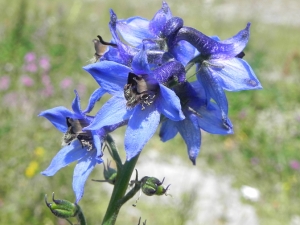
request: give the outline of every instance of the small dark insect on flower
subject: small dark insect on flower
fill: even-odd
[[[87,147],[88,151],[89,151],[93,149],[93,140],[92,136],[91,131],[83,131],[82,129],[90,124],[85,120],[83,119],[74,119],[67,117],[66,120],[68,126],[68,130],[67,131],[64,135],[63,138],[63,142],[62,144],[63,146],[68,145],[74,140],[77,138],[80,141],[82,145],[82,147]]]
[[[93,39],[94,46],[95,50],[95,54],[94,55],[96,60],[94,61],[96,62],[103,56],[106,51],[108,45],[112,46],[113,47],[117,47],[117,45],[113,43],[111,43],[104,41],[100,35],[97,35],[98,39]]]

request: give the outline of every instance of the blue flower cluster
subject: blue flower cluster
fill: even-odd
[[[100,86],[91,96],[87,109],[81,110],[77,93],[72,106],[73,113],[62,106],[42,112],[40,116],[46,117],[57,129],[64,133],[63,142],[64,146],[53,159],[49,167],[41,173],[47,176],[53,176],[59,169],[78,159],[74,172],[73,183],[73,189],[76,195],[76,203],[80,200],[83,194],[85,181],[97,163],[102,163],[102,154],[101,147],[106,135],[121,126],[127,125],[124,142],[127,160],[131,159],[139,154],[145,145],[154,134],[161,122],[160,135],[162,142],[171,139],[179,132],[186,144],[189,158],[195,164],[201,143],[201,129],[209,133],[224,135],[233,134],[233,127],[228,116],[228,103],[224,90],[231,91],[258,89],[263,88],[248,63],[241,58],[245,55],[243,51],[249,39],[250,29],[250,24],[231,38],[222,41],[217,37],[209,37],[194,28],[184,26],[182,18],[173,16],[166,2],[163,2],[161,9],[149,20],[139,17],[133,17],[126,19],[118,19],[116,14],[111,10],[109,26],[112,36],[111,42],[106,42],[99,36],[99,41],[95,41],[96,45],[107,48],[103,54],[97,54],[97,62],[85,66],[84,70],[91,74]],[[101,108],[95,116],[88,115],[96,103],[106,92],[112,96]],[[187,81],[187,73],[195,68],[196,80],[192,82]]]

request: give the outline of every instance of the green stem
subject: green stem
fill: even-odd
[[[84,215],[79,205],[77,205],[79,210],[76,216],[77,219],[80,225],[87,225]]]
[[[134,169],[138,159],[139,155],[137,155],[129,161],[126,161],[123,166],[121,171],[118,171],[116,182],[114,185],[114,187],[112,195],[105,215],[103,220],[102,225],[114,225],[116,221],[119,211],[124,202],[122,199],[124,196],[128,187],[129,182]]]

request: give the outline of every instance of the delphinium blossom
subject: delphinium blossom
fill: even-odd
[[[75,166],[73,178],[73,189],[75,193],[77,202],[82,198],[84,191],[84,186],[86,181],[96,164],[100,164],[103,162],[102,158],[102,143],[106,134],[119,126],[113,126],[91,131],[83,131],[83,128],[91,124],[94,118],[90,116],[86,115],[87,110],[91,110],[95,102],[91,98],[89,106],[83,112],[80,108],[80,100],[76,91],[76,96],[72,104],[73,112],[62,106],[51,109],[41,112],[39,116],[42,116],[49,120],[59,131],[63,133],[63,147],[55,156],[47,169],[42,172],[43,175],[48,176],[53,176],[57,171],[75,161],[77,161],[77,165]]]

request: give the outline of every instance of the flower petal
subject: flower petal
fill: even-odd
[[[75,89],[74,91],[76,96],[75,97],[72,103],[72,108],[75,114],[82,115],[82,113],[80,103],[80,98],[78,93]]]
[[[152,33],[158,37],[159,37],[161,31],[163,30],[164,26],[169,19],[172,18],[172,15],[169,7],[167,3],[165,2],[162,3],[162,8],[159,10],[157,12],[153,18],[150,22],[149,25],[149,29]]]
[[[97,130],[105,126],[113,125],[129,119],[129,118],[133,112],[132,110],[127,110],[126,105],[126,101],[124,97],[114,96],[106,102],[99,111],[96,115],[92,123],[88,126],[83,129],[86,130]]]
[[[133,46],[137,46],[141,44],[143,39],[151,39],[156,38],[155,36],[150,33],[148,28],[149,26],[149,20],[139,17],[132,17],[125,20],[118,20],[116,26],[118,31],[126,42]]]
[[[160,113],[155,109],[154,105],[148,106],[143,110],[141,110],[141,105],[137,105],[135,109],[131,119],[129,120],[127,128],[125,134],[125,145],[126,157],[127,161],[139,154],[144,146],[154,134],[159,124],[160,118]]]
[[[226,60],[211,60],[210,63],[213,64],[221,64],[224,68],[220,68],[212,66],[210,68],[211,73],[215,76],[219,76],[219,82],[222,87],[226,90],[231,91],[236,91],[256,89],[263,89],[259,81],[248,63],[242,59],[238,58],[233,58]]]
[[[147,74],[151,73],[150,68],[148,63],[147,54],[144,44],[140,52],[133,57],[132,65],[133,71],[134,73],[138,75],[141,74]]]
[[[66,117],[69,117],[76,118],[75,114],[66,108],[61,106],[60,106],[42,112],[38,115],[41,116],[42,116],[49,120],[57,129],[63,133],[67,132],[68,128],[66,121]]]
[[[123,92],[124,88],[124,86],[127,82],[128,73],[133,71],[128,67],[111,61],[102,61],[96,63],[90,64],[84,67],[83,69],[90,73],[101,87],[110,94],[114,94],[120,92],[124,93]]]
[[[180,101],[176,94],[175,95],[174,91],[168,88],[161,84],[159,84],[160,88],[160,94],[155,101],[155,105],[157,106],[159,112],[163,114],[168,118],[176,121],[181,120],[185,118],[181,109],[181,106]]]
[[[188,119],[184,119],[184,120],[177,122],[176,124],[179,132],[183,138],[187,146],[187,149],[189,157],[193,164],[194,166],[196,163],[196,159],[198,155],[200,150],[201,140],[201,136],[200,127],[199,127],[193,123],[192,122],[192,121]]]
[[[168,119],[166,119],[166,120],[162,122],[161,128],[159,134],[161,141],[165,142],[175,137],[178,132],[178,130],[176,126],[177,120],[176,122]]]
[[[82,197],[84,193],[84,186],[87,179],[90,174],[94,168],[97,162],[95,158],[96,158],[96,151],[91,151],[91,152],[81,159],[78,162],[74,169],[73,180],[72,186],[75,193],[76,199],[76,203],[78,203]]]
[[[107,92],[104,89],[100,88],[99,88],[95,90],[90,97],[89,102],[87,107],[83,112],[84,114],[89,113],[93,109],[95,104],[97,104],[95,103],[101,99],[101,97]]]
[[[83,149],[81,144],[79,140],[75,140],[66,146],[61,149],[52,160],[48,168],[42,172],[41,173],[42,175],[49,176],[53,176],[57,171],[75,161],[80,159],[86,155],[87,153],[86,149]]]

